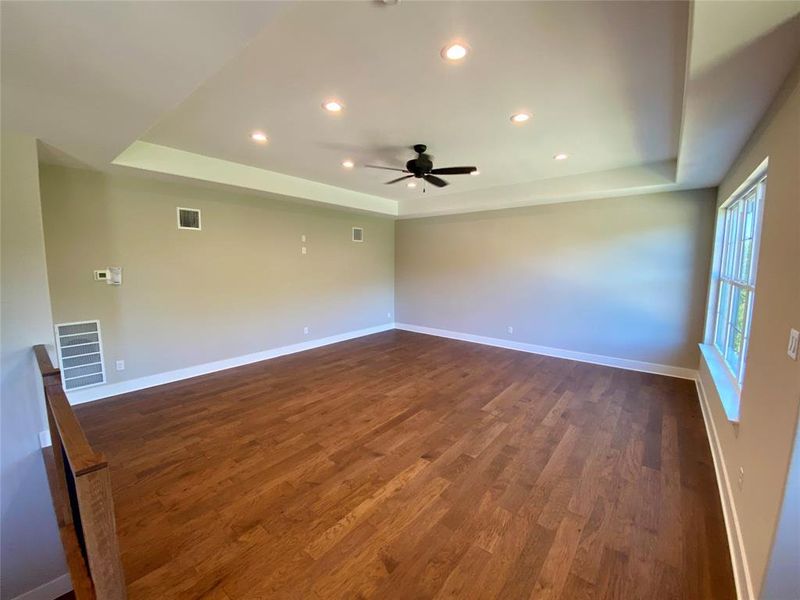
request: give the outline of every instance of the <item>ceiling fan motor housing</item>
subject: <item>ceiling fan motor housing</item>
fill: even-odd
[[[431,171],[433,167],[432,161],[429,155],[425,154],[428,146],[421,144],[417,144],[413,148],[419,155],[416,159],[412,159],[406,163],[406,169],[415,175],[415,177],[420,178]]]
[[[416,159],[409,160],[406,164],[406,169],[417,177],[421,177],[425,174],[430,172],[433,167],[433,163],[427,155],[422,154]]]

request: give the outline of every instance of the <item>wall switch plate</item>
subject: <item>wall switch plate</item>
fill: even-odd
[[[743,467],[739,466],[738,480],[738,484],[739,490],[743,488],[744,475],[744,471]]]
[[[507,333],[509,334],[513,334],[513,326],[508,326],[507,329]]]
[[[124,371],[125,369],[125,361],[123,360],[117,360],[116,363],[116,370],[119,371]]]
[[[301,249],[301,254],[306,255],[307,253],[307,249],[304,245]]]
[[[307,240],[306,235],[304,234],[302,235],[301,236],[301,242],[306,242]]]
[[[310,334],[309,333],[309,326],[308,328],[307,326],[303,328],[303,333],[306,335]]]
[[[792,360],[797,360],[798,354],[798,346],[800,343],[800,332],[795,329],[790,329],[789,343],[788,344],[787,353]]]

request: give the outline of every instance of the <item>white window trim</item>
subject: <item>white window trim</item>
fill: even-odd
[[[708,293],[706,318],[704,334],[704,343],[700,345],[702,356],[706,363],[729,420],[738,423],[741,395],[746,373],[747,355],[750,340],[753,309],[756,301],[756,285],[764,206],[766,201],[766,192],[758,203],[753,241],[752,270],[752,284],[747,286],[753,294],[746,326],[747,333],[742,350],[742,364],[739,379],[735,376],[714,343],[717,307],[720,286],[722,263],[724,252],[725,211],[732,204],[744,196],[753,186],[757,185],[767,176],[768,157],[749,176],[717,209],[712,267]]]

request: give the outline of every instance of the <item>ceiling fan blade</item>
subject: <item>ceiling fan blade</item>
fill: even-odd
[[[424,175],[424,179],[430,183],[438,187],[444,187],[448,185],[448,182],[434,175],[426,174],[428,175]]]
[[[471,166],[463,166],[459,167],[451,167],[431,169],[431,174],[455,175],[462,174],[469,174],[475,171],[477,171],[477,167]]]
[[[405,169],[389,167],[384,166],[372,165],[364,165],[365,167],[379,169],[395,171],[407,173],[408,171]]]
[[[384,184],[391,184],[396,183],[409,178],[413,177],[413,175],[406,175],[390,181],[389,181]]]

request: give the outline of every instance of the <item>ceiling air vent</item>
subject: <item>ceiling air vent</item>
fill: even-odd
[[[364,242],[364,231],[362,227],[352,227],[352,242]]]
[[[63,387],[66,391],[105,383],[105,374],[102,351],[99,321],[88,321],[56,325],[56,335],[58,355],[61,371]]]
[[[196,209],[185,208],[177,207],[178,225],[178,229],[201,230],[201,219],[200,210]]]

